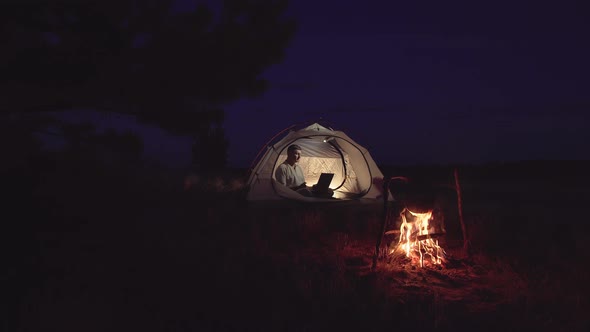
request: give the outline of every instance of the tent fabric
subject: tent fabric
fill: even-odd
[[[367,149],[358,144],[342,131],[337,131],[324,127],[317,122],[300,130],[292,130],[276,142],[268,144],[266,151],[252,170],[248,182],[249,189],[247,199],[251,201],[288,199],[313,202],[326,201],[330,202],[355,199],[383,200],[383,174],[375,163]],[[303,170],[308,186],[316,184],[321,173],[335,173],[330,188],[335,191],[333,198],[329,199],[306,197],[277,182],[274,177],[275,170],[287,157],[287,147],[295,143],[302,147],[302,154],[299,163]],[[391,200],[391,194],[387,197]]]

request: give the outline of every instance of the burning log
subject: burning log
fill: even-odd
[[[435,239],[443,236],[447,233],[429,233],[431,234],[419,235],[417,237],[417,241],[421,241],[429,239]]]
[[[445,234],[443,233],[432,233],[429,223],[432,218],[432,210],[425,213],[417,213],[405,208],[401,213],[402,223],[400,229],[400,238],[397,247],[390,252],[391,255],[398,249],[404,252],[407,258],[419,260],[420,268],[424,266],[425,260],[434,265],[441,265],[444,259],[445,253],[443,249],[439,246],[437,238]],[[405,215],[409,212],[409,216]],[[412,220],[407,220],[411,218]]]
[[[445,251],[438,245],[438,238],[445,235],[444,227],[435,227],[429,223],[432,218],[435,198],[435,192],[433,187],[422,184],[409,184],[407,178],[401,177],[399,178],[404,181],[397,187],[399,195],[398,200],[405,206],[400,215],[403,221],[399,230],[391,230],[386,232],[385,228],[387,216],[387,196],[389,189],[390,181],[384,182],[384,205],[383,218],[381,226],[381,231],[377,240],[373,262],[372,269],[376,269],[377,259],[379,255],[381,242],[384,235],[400,234],[398,246],[389,253],[391,255],[398,249],[405,252],[405,256],[411,260],[418,259],[421,267],[423,267],[426,260],[435,265],[441,265],[444,259]],[[407,218],[406,213],[410,214]],[[412,219],[408,222],[408,218]]]

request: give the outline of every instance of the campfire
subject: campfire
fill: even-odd
[[[431,223],[432,219],[432,210],[422,213],[413,212],[405,207],[400,214],[402,222],[399,230],[400,235],[398,244],[388,253],[391,255],[397,252],[401,252],[414,263],[419,264],[421,268],[426,264],[435,266],[444,264],[445,251],[440,246],[437,237],[442,234],[436,231],[436,227]]]

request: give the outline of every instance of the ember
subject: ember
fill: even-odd
[[[397,251],[403,251],[406,257],[412,260],[412,262],[418,262],[421,268],[426,263],[434,265],[442,265],[444,260],[445,252],[438,244],[438,240],[434,238],[438,235],[429,224],[432,219],[432,210],[425,213],[419,213],[413,212],[406,208],[400,214],[402,221],[400,228],[400,236],[398,244],[390,253],[391,255]]]

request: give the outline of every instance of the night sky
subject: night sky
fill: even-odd
[[[225,107],[227,113],[225,126],[230,145],[228,156],[230,166],[248,167],[258,151],[274,134],[290,125],[320,119],[335,129],[343,130],[354,140],[368,148],[378,164],[397,164],[508,161],[538,159],[590,159],[590,138],[586,113],[589,108],[590,49],[588,45],[589,13],[580,1],[489,1],[365,1],[361,2],[299,0],[291,2],[289,14],[299,23],[298,31],[287,50],[284,61],[268,69],[264,75],[272,87],[261,98],[239,101]],[[146,153],[162,154],[169,164],[189,162],[190,154],[186,139],[154,139],[153,133],[146,135]]]
[[[292,15],[299,21],[299,29],[282,63],[269,69],[266,76],[274,87],[258,100],[240,101],[230,107],[226,128],[231,141],[230,162],[237,165],[248,164],[261,146],[278,131],[292,124],[323,118],[336,129],[344,130],[359,143],[366,146],[378,163],[419,163],[478,162],[532,159],[586,159],[590,157],[587,111],[590,105],[588,78],[590,74],[588,36],[589,27],[588,12],[571,1],[556,1],[542,5],[535,1],[492,1],[485,5],[477,1],[404,1],[378,1],[354,2],[300,0],[291,2]]]

